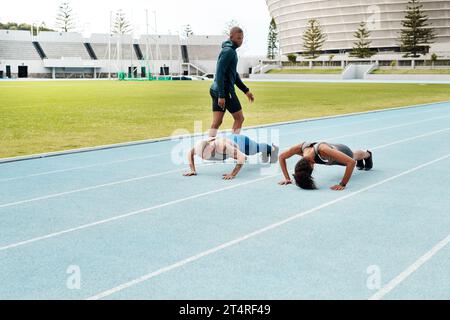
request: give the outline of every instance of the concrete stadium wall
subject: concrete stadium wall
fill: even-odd
[[[151,45],[157,45],[155,44],[164,45],[175,45],[179,46],[181,43],[181,38],[175,35],[156,35],[153,34],[149,35],[142,35],[139,39],[139,43],[144,46],[147,42]]]
[[[384,48],[399,47],[397,40],[399,31],[402,27],[401,22],[404,18],[408,0],[281,0],[266,0],[271,15],[275,20],[278,27],[280,44],[283,54],[302,52],[302,35],[306,29],[308,19],[318,19],[327,35],[327,40],[324,45],[324,50],[337,50],[352,49],[354,40],[353,35],[361,21],[367,22],[371,32],[372,48]],[[429,21],[435,29],[437,34],[436,45],[432,45],[432,51],[441,51],[439,44],[446,44],[442,48],[448,52],[450,51],[450,1],[444,0],[421,0],[424,11],[429,17]]]
[[[31,34],[29,31],[15,30],[0,30],[0,40],[17,41],[31,41],[32,37],[31,38]]]
[[[3,76],[6,77],[5,73],[7,65],[11,66],[11,70],[12,78],[17,78],[18,72],[18,66],[28,66],[28,71],[29,77],[44,77],[45,74],[51,75],[49,69],[45,68],[41,60],[0,60],[0,71],[4,72]]]
[[[241,56],[240,55],[237,69],[239,74],[246,76],[250,74],[249,69],[252,68],[252,69],[263,61],[266,57],[261,55],[254,55],[252,56]]]
[[[75,72],[78,67],[80,74],[89,70],[94,73],[93,68],[96,68],[97,73],[111,73],[116,74],[120,71],[128,71],[129,66],[138,67],[138,74],[141,66],[149,67],[152,73],[159,74],[161,67],[169,67],[171,74],[179,74],[183,72],[181,57],[181,45],[186,45],[193,50],[189,61],[202,69],[207,73],[215,73],[217,58],[220,52],[222,42],[228,38],[222,35],[196,35],[185,39],[175,35],[143,35],[138,39],[134,39],[129,35],[121,36],[95,33],[86,39],[79,33],[41,32],[38,36],[34,37],[27,31],[0,30],[0,41],[4,41],[5,48],[9,48],[9,52],[3,50],[4,58],[0,49],[0,70],[5,71],[7,65],[11,66],[12,76],[16,78],[18,66],[27,64],[29,77],[51,77],[55,67],[56,74],[70,72]],[[39,42],[49,58],[42,61],[36,51],[36,60],[32,61],[30,57],[25,55],[20,59],[11,59],[15,54],[10,54],[13,49],[21,47],[21,43],[25,44],[34,52],[33,41]],[[142,53],[146,56],[146,44],[150,45],[150,49],[154,53],[158,44],[160,51],[155,60],[148,62],[139,61],[131,44],[139,43]],[[111,62],[107,61],[108,56],[107,47],[111,42],[111,51],[117,50],[117,42],[122,43],[121,55],[122,59],[116,61],[116,57],[113,53]],[[101,53],[97,55],[98,60],[91,60],[83,43],[91,43],[94,49],[97,44]],[[250,59],[241,59],[238,68],[241,74],[248,73]],[[211,50],[210,54],[203,55],[203,50]],[[19,45],[13,46],[8,41],[15,41]],[[18,50],[17,57],[25,50]],[[80,53],[72,57],[73,52]],[[70,48],[77,48],[76,52]]]
[[[35,37],[36,41],[43,42],[60,42],[77,43],[81,43],[83,42],[83,38],[81,34],[79,33],[73,33],[67,32],[69,33],[57,32],[41,32]]]
[[[228,37],[224,35],[216,35],[218,36],[212,35],[193,35],[183,40],[183,44],[194,45],[204,45],[219,46],[219,49],[222,45],[222,43],[228,39]]]
[[[342,74],[251,74],[249,79],[256,80],[268,80],[266,81],[275,80],[330,80],[342,80]]]
[[[118,72],[123,71],[128,72],[128,67],[134,66],[138,68],[138,74],[140,74],[140,68],[143,67],[150,68],[150,71],[155,74],[160,74],[160,68],[166,66],[170,68],[169,72],[172,74],[179,74],[181,71],[180,63],[178,61],[162,60],[158,60],[149,62],[148,64],[144,61],[133,61],[133,66],[130,61],[124,60],[118,62],[116,61],[111,61],[111,63],[107,60],[96,60],[100,73],[108,73],[110,72],[115,74]]]

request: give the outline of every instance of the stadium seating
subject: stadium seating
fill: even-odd
[[[46,55],[50,59],[60,59],[65,57],[69,57],[73,58],[75,57],[80,58],[85,60],[89,60],[91,59],[86,49],[82,43],[76,43],[54,42],[39,42]]]
[[[0,60],[42,60],[33,45],[31,41],[29,42],[18,41],[0,40]]]
[[[89,38],[84,38],[80,33],[46,32],[41,32],[36,36],[31,36],[30,32],[26,31],[0,30],[0,64],[9,65],[15,70],[20,65],[24,63],[29,67],[29,77],[64,77],[68,69],[74,78],[78,72],[84,76],[91,71],[91,76],[104,75],[110,72],[115,75],[120,71],[126,70],[130,67],[140,67],[145,65],[151,70],[159,72],[160,68],[170,66],[170,73],[180,73],[182,63],[182,47],[186,49],[189,59],[190,69],[196,66],[208,73],[214,73],[216,59],[219,53],[224,36],[192,36],[186,39],[182,38],[177,35],[143,35],[138,39],[134,39],[129,35],[92,34]],[[37,52],[41,48],[42,58]],[[139,61],[139,54],[142,59],[147,62]],[[113,63],[107,63],[110,57]]]
[[[216,60],[219,55],[221,48],[220,46],[216,45],[188,45],[187,48],[188,48],[189,58],[192,60]]]

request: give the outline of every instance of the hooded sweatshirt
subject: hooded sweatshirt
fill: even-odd
[[[231,40],[228,40],[222,43],[222,50],[219,56],[217,64],[216,72],[216,76],[213,84],[211,89],[219,98],[223,98],[227,97],[227,95],[235,93],[235,85],[242,91],[246,93],[250,91],[245,85],[242,81],[237,71],[238,56],[236,50],[237,48]]]

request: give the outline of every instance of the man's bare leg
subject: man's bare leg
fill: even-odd
[[[218,130],[222,124],[225,113],[223,112],[213,112],[213,120],[209,134],[210,137],[216,137],[218,132]]]
[[[233,134],[240,134],[242,129],[243,124],[245,119],[243,113],[243,111],[242,110],[232,114],[233,118],[234,118],[234,122],[232,130]]]

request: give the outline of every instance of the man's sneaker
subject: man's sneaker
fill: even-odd
[[[370,171],[373,167],[373,155],[371,151],[368,151],[368,152],[370,155],[370,157],[364,160],[365,162],[365,169],[366,171]]]
[[[357,163],[357,165],[356,165],[359,171],[360,170],[364,170],[365,168],[364,160],[358,160]]]
[[[272,150],[270,156],[270,163],[273,164],[277,163],[278,161],[279,151],[279,147],[272,144]]]

